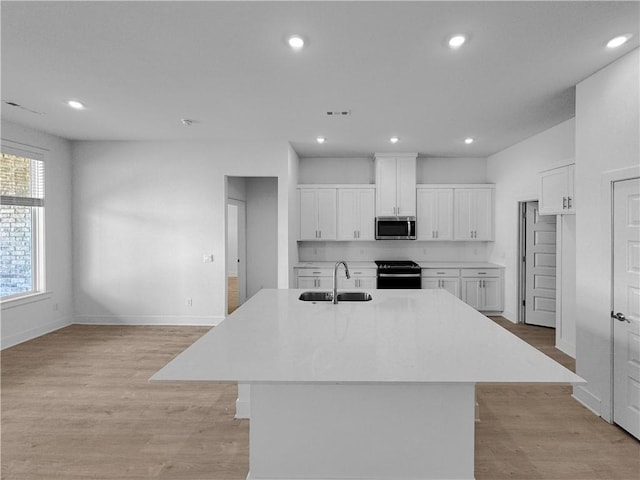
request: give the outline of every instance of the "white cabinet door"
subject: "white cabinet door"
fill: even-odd
[[[358,189],[338,189],[338,210],[337,219],[338,227],[337,236],[338,240],[357,240],[358,220],[359,213],[358,208]]]
[[[502,281],[498,278],[487,278],[482,281],[482,306],[481,310],[488,311],[503,311],[502,298]]]
[[[455,230],[454,235],[456,240],[464,240],[485,241],[493,239],[493,189],[455,189]]]
[[[416,217],[417,239],[430,241],[445,240],[453,240],[453,189],[428,189],[422,188],[417,190],[417,213]]]
[[[309,277],[298,277],[297,287],[301,289],[313,290],[316,289],[328,290],[332,288],[332,284],[333,282],[332,277],[309,276]]]
[[[428,278],[422,277],[422,289],[444,289],[453,294],[455,297],[460,297],[459,288],[460,283],[458,278]]]
[[[308,188],[300,188],[300,240],[336,240],[336,188],[322,188],[318,189]]]
[[[318,197],[318,222],[319,238],[322,240],[336,240],[336,213],[337,209],[336,198],[336,189],[319,189],[317,193]]]
[[[541,215],[564,214],[571,214],[575,213],[574,185],[574,165],[565,166],[545,171],[540,173],[539,193],[539,211]]]
[[[481,279],[463,278],[461,281],[462,290],[461,295],[461,299],[466,303],[476,309],[480,310],[482,306],[481,287]]]
[[[462,292],[461,299],[471,306],[480,311],[503,311],[502,288],[502,279],[490,277],[481,279],[473,278],[462,278]]]
[[[376,216],[416,216],[416,157],[410,157],[376,157]]]
[[[396,216],[396,195],[397,185],[396,162],[395,158],[376,158],[376,176],[376,212],[377,216]]]
[[[375,189],[371,188],[351,189],[338,188],[338,222],[337,240],[375,240]]]
[[[442,284],[441,288],[446,290],[455,296],[459,298],[460,294],[459,289],[460,291],[460,282],[458,278],[452,279],[454,278],[442,278]]]
[[[358,240],[375,240],[375,218],[376,214],[375,209],[375,189],[371,188],[372,189],[360,189],[358,193]]]
[[[416,216],[416,158],[412,157],[410,158],[400,158],[396,159],[397,173],[397,216]]]

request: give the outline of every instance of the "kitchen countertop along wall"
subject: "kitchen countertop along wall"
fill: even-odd
[[[442,262],[416,261],[420,266],[422,268],[493,268],[504,268],[503,266],[488,262],[472,262],[462,261]],[[293,266],[295,268],[331,268],[335,265],[335,261],[314,261],[312,262],[300,262]],[[346,261],[349,268],[378,268],[374,262],[363,262],[359,261],[355,262]],[[342,270],[343,266],[339,269]]]

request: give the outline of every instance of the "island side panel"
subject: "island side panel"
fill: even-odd
[[[353,479],[400,480],[404,479],[439,480],[449,479],[470,480],[474,479],[474,430],[475,384],[251,384],[250,467],[249,480],[276,479]]]

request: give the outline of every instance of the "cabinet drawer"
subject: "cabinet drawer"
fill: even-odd
[[[460,274],[460,270],[458,269],[445,268],[443,269],[428,268],[422,270],[422,277],[458,277]]]
[[[490,269],[462,269],[462,277],[476,277],[480,278],[491,277],[501,277],[500,269],[488,268]]]
[[[298,269],[298,277],[311,277],[326,276],[333,277],[333,268],[324,268],[302,268]]]
[[[350,269],[350,272],[351,276],[356,277],[376,277],[376,269],[374,268],[359,268],[355,269]],[[339,271],[339,275],[341,273],[344,275],[341,271]]]

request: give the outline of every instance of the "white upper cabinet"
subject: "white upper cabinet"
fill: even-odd
[[[376,198],[376,216],[416,216],[416,162],[417,154],[405,155],[383,155],[377,154],[375,160]]]
[[[338,199],[337,220],[337,240],[350,240],[354,241],[363,240],[375,240],[375,188],[337,188]]]
[[[567,214],[575,214],[574,183],[574,164],[569,165],[544,171],[540,173],[539,204],[539,213],[542,215]]]
[[[336,240],[336,188],[300,188],[300,240]]]
[[[449,240],[453,240],[453,211],[454,203],[453,194],[454,190],[451,188],[417,188],[417,213],[416,218],[417,240],[438,241]]]
[[[454,190],[455,219],[454,240],[477,241],[486,241],[493,240],[493,188],[461,188]]]

